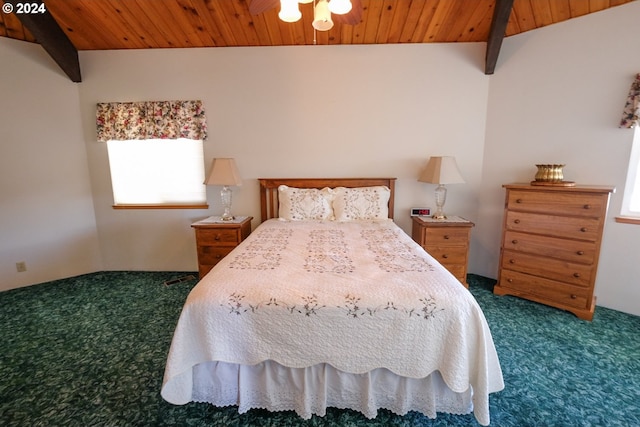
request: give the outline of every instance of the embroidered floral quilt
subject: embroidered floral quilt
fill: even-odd
[[[262,224],[239,246],[230,253],[197,284],[186,301],[176,329],[167,362],[162,395],[167,400],[178,405],[191,400],[192,367],[202,362],[217,361],[253,365],[270,359],[291,368],[327,363],[344,372],[363,373],[378,368],[386,368],[400,376],[423,378],[438,370],[451,390],[462,392],[472,386],[475,412],[488,421],[488,394],[503,388],[502,376],[494,344],[483,313],[473,297],[452,275],[390,220],[338,222],[332,221],[284,221],[273,219]]]

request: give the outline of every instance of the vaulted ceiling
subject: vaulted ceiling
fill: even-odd
[[[0,36],[41,44],[73,81],[81,81],[77,51],[88,50],[254,46],[368,44],[487,42],[485,73],[493,74],[503,38],[613,7],[636,0],[352,0],[354,8],[347,18],[334,15],[334,27],[328,31],[314,31],[311,23],[313,19],[313,3],[299,5],[303,17],[295,23],[282,22],[278,17],[278,0],[46,0],[27,3],[13,0],[0,0],[4,8],[0,16]]]

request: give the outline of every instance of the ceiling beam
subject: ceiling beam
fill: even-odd
[[[514,0],[496,0],[496,2],[490,29],[489,37],[487,43],[487,47],[485,61],[485,74],[489,75],[494,73],[497,61],[508,22],[511,13]]]
[[[3,0],[5,5],[10,4],[16,17],[21,21],[22,25],[30,31],[37,41],[54,60],[73,82],[81,82],[81,75],[78,54],[78,52],[66,35],[46,8],[43,1],[27,2],[12,0]]]

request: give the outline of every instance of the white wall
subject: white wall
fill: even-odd
[[[448,210],[475,220],[483,152],[488,77],[481,73],[484,50],[483,44],[450,45],[350,46],[312,46],[300,47],[82,52],[81,59],[84,80],[80,88],[81,105],[100,241],[106,269],[172,270],[196,268],[194,233],[189,226],[195,220],[220,212],[218,188],[208,188],[209,211],[137,211],[113,210],[106,145],[95,141],[95,106],[96,102],[142,100],[203,99],[210,133],[205,145],[206,165],[214,157],[234,157],[245,180],[244,185],[234,191],[233,213],[254,216],[254,227],[259,223],[258,177],[355,177],[388,176],[397,177],[396,220],[405,230],[410,231],[409,207],[420,205],[433,206],[434,185],[418,183],[417,177],[430,155],[455,155],[468,184],[449,186]]]
[[[526,182],[532,180],[536,172],[535,163],[565,163],[564,177],[580,184],[614,185],[617,190],[611,199],[596,285],[597,304],[640,315],[640,226],[613,222],[615,215],[619,215],[632,139],[633,130],[617,128],[630,86],[636,73],[640,71],[640,58],[637,47],[637,33],[640,2],[634,2],[602,12],[505,39],[495,74],[490,81],[487,126],[478,226],[475,231],[478,245],[470,267],[470,271],[492,277],[496,276],[504,193],[501,184],[512,182]]]
[[[81,119],[78,98],[78,86],[66,77],[40,46],[0,37],[0,103],[1,107],[0,124],[0,290],[12,288],[100,270],[102,266],[100,257],[84,141],[81,135]],[[26,261],[27,272],[17,273],[15,262]]]

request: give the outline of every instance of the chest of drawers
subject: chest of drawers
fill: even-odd
[[[469,287],[466,281],[470,235],[471,228],[475,225],[472,222],[460,217],[453,217],[443,220],[437,220],[426,217],[413,217],[412,238],[454,275],[465,287]]]
[[[595,307],[594,288],[600,248],[610,193],[614,191],[613,187],[579,186],[571,187],[539,186],[524,184],[505,184],[506,194],[498,281],[493,292],[498,295],[513,295],[569,311],[586,320],[592,320]]]
[[[252,217],[246,217],[240,221],[222,222],[215,222],[208,220],[204,220],[191,224],[195,230],[198,262],[199,277],[201,278],[206,274],[223,258],[228,254],[246,238],[251,233],[251,223]]]

